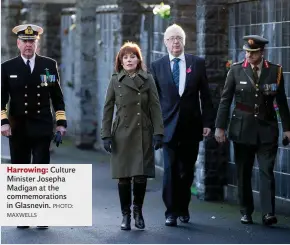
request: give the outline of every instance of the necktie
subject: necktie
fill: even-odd
[[[172,70],[173,75],[173,79],[175,84],[178,89],[179,87],[179,78],[180,74],[179,63],[180,59],[178,58],[174,58],[173,61],[174,61],[173,68],[173,72]]]
[[[30,60],[27,60],[26,64],[28,69],[29,73],[31,73]]]
[[[258,75],[257,71],[260,69],[256,66],[253,68],[253,72],[255,83],[258,83],[259,78]]]

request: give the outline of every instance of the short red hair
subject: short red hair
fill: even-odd
[[[130,42],[129,41],[125,43],[124,44],[120,49],[116,57],[115,62],[115,68],[116,72],[120,72],[122,69],[122,61],[123,57],[127,54],[132,54],[136,55],[139,60],[139,62],[136,69],[141,69],[145,71],[146,71],[146,67],[143,61],[141,50],[139,46],[136,43]]]

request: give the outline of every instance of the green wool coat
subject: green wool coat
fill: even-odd
[[[154,135],[164,135],[164,129],[160,104],[157,89],[152,75],[140,69],[134,78],[130,78],[123,70],[119,73],[113,74],[108,87],[106,97],[103,113],[102,127],[101,134],[102,139],[108,137],[112,137],[112,143],[111,166],[112,178],[114,179],[144,175],[148,177],[155,177],[155,170],[154,151],[152,139]],[[114,109],[116,105],[116,115],[113,123]]]

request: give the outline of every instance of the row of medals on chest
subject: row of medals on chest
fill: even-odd
[[[56,81],[55,75],[40,75],[41,80],[41,84],[39,84],[43,87],[46,86],[44,87],[48,86],[48,83],[51,83]]]

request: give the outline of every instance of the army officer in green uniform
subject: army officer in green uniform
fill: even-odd
[[[249,224],[253,223],[251,216],[254,210],[251,182],[252,170],[256,154],[259,163],[260,185],[260,199],[263,216],[262,219],[263,224],[270,225],[277,223],[277,219],[275,216],[275,181],[273,172],[278,146],[278,138],[279,134],[277,118],[273,103],[275,99],[279,107],[284,135],[290,139],[290,115],[284,88],[284,82],[282,68],[280,65],[273,64],[263,58],[263,54],[264,48],[268,41],[262,37],[255,35],[250,35],[243,38],[246,42],[243,48],[246,52],[245,60],[237,63],[233,64],[227,76],[218,111],[216,121],[216,128],[215,137],[218,142],[223,142],[226,140],[225,133],[231,105],[234,95],[235,99],[234,109],[231,118],[229,128],[229,139],[233,141],[234,145],[235,161],[237,167],[238,179],[238,190],[242,216],[241,222],[245,224]]]

